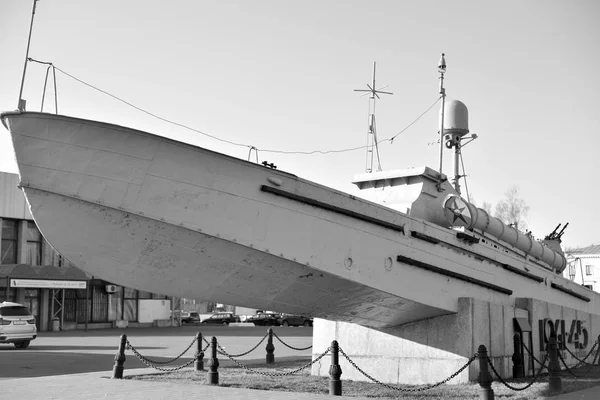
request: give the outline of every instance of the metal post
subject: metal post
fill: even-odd
[[[202,333],[198,332],[196,335],[196,342],[197,346],[195,354],[195,361],[194,363],[195,371],[203,371],[204,369],[204,353],[202,349],[203,340],[202,339]]]
[[[22,98],[24,83],[26,72],[28,60],[30,45],[34,18],[37,0],[34,0],[33,2],[31,19],[28,39],[25,59],[24,64],[22,79],[20,88],[18,104],[18,109],[25,112],[25,102]]]
[[[522,378],[525,376],[524,369],[524,359],[521,350],[522,345],[521,340],[520,334],[516,333],[513,337],[514,352],[512,357],[513,365],[513,378]]]
[[[60,330],[63,330],[64,324],[64,308],[65,300],[64,302],[65,296],[65,290],[63,289],[61,289],[61,301],[60,320]]]
[[[53,72],[54,88],[55,106],[55,114],[58,114],[57,97],[57,92],[56,79],[55,68],[53,64]]]
[[[486,347],[484,345],[480,345],[478,349],[478,353],[479,365],[480,370],[478,378],[478,383],[480,384],[479,399],[482,400],[494,400],[494,393],[492,387],[491,389],[492,378],[489,372],[488,365],[488,356]]]
[[[272,328],[268,328],[268,342],[266,348],[266,364],[273,364],[275,361],[274,350],[275,348],[273,344],[273,332]]]
[[[556,333],[553,329],[548,343],[549,365],[548,363],[549,379],[549,388],[551,392],[562,391],[562,383],[560,375],[561,368],[560,367],[558,357],[558,343]]]
[[[88,280],[86,283],[86,295],[85,308],[86,306],[85,315],[85,319],[86,317],[85,324],[85,332],[89,331],[88,330],[89,314],[90,303],[89,305],[90,293],[90,283]]]
[[[600,356],[599,358],[600,352],[600,335],[598,335],[597,341],[597,345],[594,357],[594,362],[593,360],[592,364],[596,364],[596,359],[598,363],[599,366],[600,364]]]
[[[329,370],[330,379],[329,384],[329,395],[342,396],[342,382],[340,378],[342,374],[342,370],[339,364],[339,348],[338,341],[334,340],[331,345],[331,364]]]
[[[125,352],[127,337],[125,334],[121,334],[120,343],[118,349],[118,351],[114,358],[115,363],[113,369],[113,374],[112,379],[123,379],[124,363],[126,359]]]
[[[454,145],[454,158],[453,162],[454,176],[453,181],[455,190],[459,196],[461,195],[460,184],[459,179],[460,181],[460,167],[459,162],[460,164],[461,143],[461,139],[459,136]]]
[[[439,93],[442,98],[441,107],[440,130],[440,162],[439,171],[440,175],[442,174],[443,164],[443,152],[445,144],[444,141],[444,115],[445,99],[446,95],[445,93],[445,89],[443,85],[444,77],[446,70],[445,54],[442,53],[439,63],[438,67],[438,71],[440,74],[440,82]]]
[[[219,362],[217,356],[217,339],[213,336],[211,340],[211,357],[208,363],[209,371],[207,375],[207,383],[211,385],[219,385],[219,376],[218,372]]]

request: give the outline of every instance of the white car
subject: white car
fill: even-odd
[[[13,343],[16,348],[23,349],[28,347],[31,340],[35,339],[37,335],[37,331],[35,318],[25,306],[21,304],[6,301],[0,304],[0,343]]]

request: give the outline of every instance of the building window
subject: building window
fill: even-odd
[[[574,278],[576,274],[576,268],[574,263],[569,265],[569,277],[570,275],[571,279],[575,279]]]
[[[17,264],[17,249],[18,227],[18,221],[6,219],[2,219],[1,243],[1,247],[0,264]]]
[[[124,288],[123,305],[123,315],[122,319],[129,321],[137,321],[138,317],[137,308],[138,290],[126,287]]]
[[[42,257],[42,248],[41,244],[42,240],[42,235],[33,221],[27,221],[27,228],[26,237],[27,241],[26,256],[26,264],[33,265],[41,265]]]
[[[585,270],[586,268],[586,275],[593,275],[593,265],[591,265],[587,264]]]
[[[593,290],[593,285],[582,285],[585,287],[591,290]]]

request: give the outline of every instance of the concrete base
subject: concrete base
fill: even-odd
[[[525,345],[534,351],[535,357],[542,361],[544,354],[540,351],[538,321],[545,318],[558,319],[567,319],[567,331],[571,324],[571,319],[580,321],[586,328],[589,339],[586,347],[578,350],[589,352],[600,330],[600,317],[532,299],[516,299],[515,306],[495,304],[470,298],[460,298],[457,314],[436,317],[392,328],[377,330],[349,323],[315,319],[313,335],[313,360],[330,346],[332,340],[337,340],[341,348],[364,372],[385,383],[401,384],[431,384],[444,380],[465,365],[476,352],[479,345],[485,345],[497,372],[504,378],[512,377],[513,336],[515,332],[514,318],[522,318],[528,321],[532,328],[533,344],[526,338]],[[476,359],[469,367],[448,382],[454,384],[476,381],[480,369]],[[368,380],[340,354],[340,363],[343,373],[341,379]],[[326,357],[312,366],[312,375],[328,376],[330,357]],[[527,363],[530,359],[526,358],[525,371],[529,376],[532,372]],[[571,366],[577,363],[572,357],[564,357]],[[575,353],[575,345],[566,344]]]
[[[173,321],[170,320],[172,319],[156,319],[158,320],[154,320],[152,324],[153,327],[167,327],[178,326],[178,324],[177,320]]]
[[[127,320],[117,320],[113,322],[114,326],[114,327],[119,328],[127,328],[129,323],[128,322]]]

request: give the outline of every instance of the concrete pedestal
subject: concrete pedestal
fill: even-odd
[[[566,343],[571,351],[589,351],[600,331],[600,316],[590,314],[532,299],[515,299],[515,306],[495,304],[470,298],[459,298],[457,314],[436,317],[392,328],[377,330],[355,324],[316,319],[314,323],[313,340],[313,358],[323,353],[333,340],[337,340],[341,349],[364,371],[382,382],[397,384],[431,384],[446,379],[467,363],[481,345],[485,346],[496,370],[504,378],[512,377],[513,336],[516,332],[513,318],[526,318],[532,327],[533,344],[527,339],[524,344],[534,351],[536,358],[542,360],[544,354],[540,349],[539,321],[546,319],[565,320],[568,331],[573,321],[586,329],[588,338],[587,348],[576,348],[583,345],[583,335],[578,345]],[[464,383],[477,380],[479,369],[478,362],[473,362],[468,368],[451,380],[450,384]],[[340,365],[343,371],[342,379],[368,380],[340,354]],[[312,375],[328,376],[330,357],[325,357],[312,366]],[[525,374],[531,376],[530,358],[525,358]],[[577,361],[564,352],[568,364],[574,365]]]

